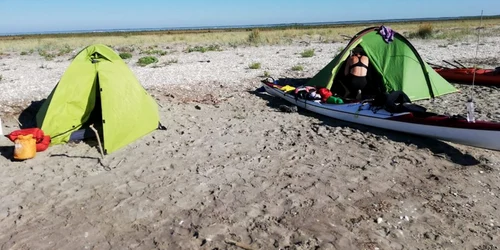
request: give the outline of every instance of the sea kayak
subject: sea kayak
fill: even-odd
[[[349,122],[375,127],[422,136],[455,143],[494,150],[500,150],[500,123],[495,122],[483,121],[468,122],[466,118],[460,117],[448,116],[431,113],[424,115],[410,112],[392,113],[380,108],[374,107],[368,102],[357,102],[341,104],[335,104],[325,103],[318,100],[310,100],[301,98],[294,95],[293,92],[286,92],[281,90],[282,86],[273,83],[263,82],[263,87],[268,94],[281,98],[301,108],[329,117]]]
[[[444,68],[435,68],[434,70],[440,75],[444,78],[450,82],[465,83],[472,84],[474,78],[474,84],[481,85],[500,86],[500,70],[490,69],[485,69],[463,68],[450,69]],[[475,76],[473,75],[475,70]]]

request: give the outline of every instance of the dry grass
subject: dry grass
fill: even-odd
[[[152,34],[139,32],[133,33],[119,33],[103,35],[88,34],[57,36],[46,35],[40,36],[26,36],[0,37],[0,52],[18,52],[35,51],[45,55],[56,55],[73,50],[79,50],[91,44],[101,43],[113,47],[136,47],[145,48],[150,46],[165,45],[181,45],[187,47],[196,45],[207,46],[216,45],[238,47],[236,46],[289,44],[295,40],[300,40],[330,43],[344,41],[350,38],[362,29],[372,26],[377,26],[381,24],[360,24],[351,25],[309,28],[305,26],[299,27],[291,27],[284,29],[235,30],[227,31],[206,31],[178,33],[162,32],[156,32]],[[479,20],[457,20],[425,22],[432,27],[433,38],[444,39],[457,39],[461,37],[474,34],[475,29],[479,26]],[[386,23],[386,25],[404,35],[408,35],[417,32],[424,22],[406,22],[404,23]],[[486,35],[500,35],[500,30],[498,26],[500,18],[495,19],[485,19],[482,26],[485,27]]]
[[[418,37],[423,39],[430,38],[431,38],[433,34],[433,27],[431,23],[424,23],[420,25],[419,25],[418,29],[416,33],[413,33]]]

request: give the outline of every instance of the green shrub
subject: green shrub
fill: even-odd
[[[297,66],[293,66],[292,69],[294,71],[302,71],[303,70],[303,66],[301,65],[295,65]]]
[[[152,56],[148,56],[140,58],[139,57],[137,64],[141,66],[145,66],[150,64],[158,62],[158,59],[156,57]]]
[[[132,54],[127,52],[122,52],[118,55],[123,59],[127,59],[132,58]]]
[[[261,37],[260,30],[258,29],[253,29],[249,35],[248,40],[249,43],[254,44],[258,43],[260,42],[262,38]]]
[[[4,76],[0,75],[0,81],[2,81],[3,77]]]
[[[270,73],[268,71],[264,71],[263,76],[266,77],[270,77]]]
[[[251,69],[259,69],[261,68],[261,64],[257,62],[250,64],[249,67]]]
[[[302,57],[313,57],[315,55],[314,51],[315,53],[314,49],[310,49],[303,51],[301,54]]]

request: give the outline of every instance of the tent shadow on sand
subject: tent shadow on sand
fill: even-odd
[[[17,119],[19,122],[19,129],[32,128],[37,127],[36,120],[36,115],[40,109],[43,103],[47,99],[43,99],[38,101],[31,101],[30,105],[23,110],[22,110]],[[10,160],[14,160],[14,146],[0,146],[0,155]],[[75,158],[88,159],[101,160],[97,157],[81,156],[72,156],[65,154],[57,154],[53,155],[50,155],[50,157],[60,157]],[[82,140],[91,147],[95,147],[99,145],[95,138],[90,138]]]
[[[43,103],[46,99],[36,101],[32,101],[25,109],[21,111],[20,115],[18,117],[19,125],[20,129],[32,128],[37,127],[36,120],[36,115],[40,109]],[[14,150],[13,146],[0,146],[0,155],[10,160],[14,160],[13,155],[13,150]],[[50,155],[50,157],[56,157],[60,156],[69,158],[73,158],[92,159],[101,160],[97,157],[79,156],[71,156],[64,154],[58,155]],[[97,147],[99,142],[94,138],[87,138],[82,140],[91,147]]]
[[[396,142],[409,143],[416,145],[419,148],[427,148],[435,155],[443,155],[452,162],[464,166],[472,166],[482,163],[470,154],[464,154],[459,150],[447,143],[439,140],[405,133],[367,126],[335,119],[311,112],[298,107],[298,112],[300,115],[304,115],[315,118],[321,121],[320,125],[335,127],[349,127],[353,129],[356,129],[364,133],[371,133],[380,136],[384,136],[391,140]],[[256,95],[268,101],[267,105],[272,108],[278,110],[281,105],[286,105],[291,106],[294,105],[280,98],[274,97],[264,92],[254,90],[256,91],[249,91],[249,93]],[[286,78],[288,79],[279,79],[279,81],[286,81],[292,83],[297,86],[307,83],[309,79],[299,78],[301,79]]]
[[[29,106],[24,109],[20,114],[18,118],[19,122],[21,123],[20,126],[21,129],[37,127],[36,120],[36,115],[43,103],[46,99],[41,99],[43,100],[36,101],[32,101]]]
[[[46,98],[38,101],[32,101],[30,105],[25,109],[20,114],[18,119],[21,124],[20,129],[29,128],[37,127],[36,116],[42,105],[46,100]],[[95,136],[88,136],[80,140],[75,140],[71,142],[77,143],[83,141],[91,147],[98,147],[98,142]],[[78,156],[58,155],[50,155],[53,156],[64,156],[70,158],[90,158],[85,156]],[[96,160],[100,158],[89,157]]]
[[[0,155],[11,161],[14,160],[13,156],[14,152],[14,147],[12,146],[0,146]]]
[[[28,107],[21,111],[21,112],[17,119],[20,122],[19,127],[20,129],[31,128],[36,127],[36,114],[40,108],[40,107],[45,100],[46,99],[43,99],[39,101],[32,101],[30,105]],[[10,160],[14,160],[13,156],[14,152],[14,147],[12,146],[0,146],[0,155]]]

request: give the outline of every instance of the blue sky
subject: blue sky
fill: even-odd
[[[462,16],[480,15],[482,9],[485,15],[500,15],[500,0],[365,0],[255,0],[249,1],[225,0],[99,0],[0,0],[0,34],[13,33],[78,30],[91,30],[137,28],[159,28],[205,26],[243,25],[287,23],[351,21],[362,20]]]

